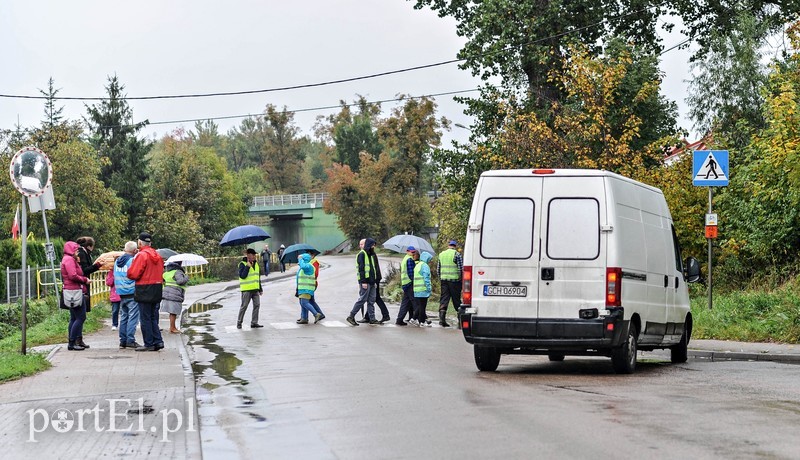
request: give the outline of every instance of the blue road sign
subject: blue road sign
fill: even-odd
[[[729,182],[729,156],[727,150],[697,150],[693,152],[693,185],[698,186],[727,186]]]

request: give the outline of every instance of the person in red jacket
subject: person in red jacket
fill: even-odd
[[[134,300],[138,303],[140,311],[140,326],[143,338],[143,345],[134,349],[137,351],[157,351],[165,347],[159,328],[157,306],[161,300],[164,262],[161,256],[151,247],[152,237],[148,232],[141,232],[138,239],[139,252],[134,258],[128,270],[127,277],[135,281]]]

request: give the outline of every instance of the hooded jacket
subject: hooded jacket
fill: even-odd
[[[79,246],[76,242],[67,241],[64,246],[63,255],[61,265],[61,273],[64,290],[83,290],[84,294],[88,292],[88,278],[84,275],[79,263],[75,260],[74,256]]]
[[[163,258],[150,246],[144,246],[134,258],[127,272],[127,277],[135,281],[134,301],[145,303],[156,303],[160,302],[162,297],[163,265]]]
[[[134,281],[127,277],[128,270],[133,260],[133,255],[125,253],[117,259],[114,265],[113,269],[115,286],[117,294],[121,297],[129,297],[134,295],[135,285]]]
[[[413,279],[414,287],[414,297],[430,297],[432,291],[431,278],[431,271],[428,263],[434,256],[426,251],[423,251],[420,256],[420,259],[415,270],[415,275],[420,274]]]
[[[363,250],[358,253],[356,262],[357,264],[357,273],[359,284],[376,284],[376,277],[375,266],[371,263],[374,250],[372,249],[377,242],[371,238],[366,238]],[[366,272],[366,263],[370,263],[370,268],[369,272]],[[369,261],[365,259],[369,257]]]
[[[314,266],[310,262],[312,257],[308,254],[300,254],[298,257],[298,264],[299,268],[296,275],[296,285],[298,286],[297,290],[298,294],[305,294],[314,295],[314,290],[300,289],[300,279],[301,273],[309,277],[314,276],[315,272]]]

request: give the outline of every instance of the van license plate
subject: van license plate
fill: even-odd
[[[484,296],[502,296],[525,297],[527,296],[527,286],[506,286],[498,285],[500,286],[484,285]]]

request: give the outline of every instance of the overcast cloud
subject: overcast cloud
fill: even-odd
[[[309,84],[372,74],[452,60],[465,41],[455,35],[455,22],[427,10],[413,10],[413,2],[402,0],[334,0],[282,1],[230,0],[225,2],[200,0],[116,2],[106,0],[34,1],[11,0],[0,3],[0,52],[4,63],[0,77],[0,94],[39,96],[51,75],[62,97],[104,97],[108,76],[117,74],[129,97],[244,91]],[[372,101],[395,99],[399,93],[416,96],[476,89],[480,81],[451,64],[394,75],[315,88],[250,95],[130,102],[136,122],[147,118],[152,123],[262,113],[267,103],[296,110],[337,105],[340,100],[351,102],[360,94]],[[43,118],[44,101],[0,98],[0,128],[38,126]],[[685,117],[685,80],[688,76],[687,53],[676,50],[665,54],[662,68],[667,75],[661,92],[678,103]],[[457,124],[470,125],[461,105],[448,96],[436,97],[440,114]],[[335,109],[296,113],[296,126],[309,135],[316,116],[336,113]],[[83,101],[58,101],[68,119],[78,119],[86,113]],[[159,137],[180,126],[192,130],[194,122],[151,125],[143,132]],[[238,119],[215,120],[223,133],[242,122]],[[466,140],[467,131],[455,126],[445,139]],[[666,48],[681,40],[678,36],[665,39]],[[397,103],[383,103],[384,115]]]

